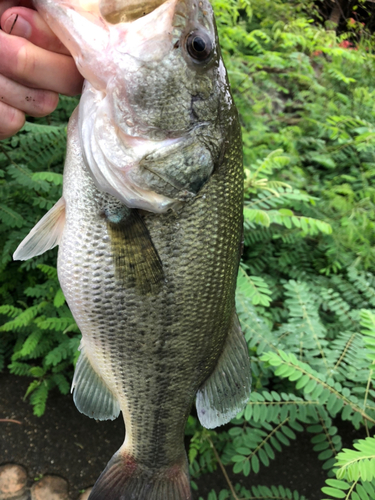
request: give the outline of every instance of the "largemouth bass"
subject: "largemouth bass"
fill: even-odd
[[[75,404],[82,413],[96,419],[115,419],[122,410],[126,429],[126,439],[97,481],[88,500],[191,500],[187,460],[184,445],[184,428],[195,397],[200,423],[209,429],[227,423],[246,403],[250,394],[250,372],[248,350],[235,312],[235,287],[241,251],[243,186],[242,149],[240,126],[220,52],[212,7],[207,0],[153,0],[153,8],[140,17],[134,13],[124,22],[110,24],[128,0],[116,0],[117,12],[105,11],[105,4],[64,0],[34,0],[37,9],[73,55],[86,81],[80,104],[70,119],[62,198],[35,227],[15,252],[14,259],[26,260],[59,244],[58,273],[61,286],[83,336],[72,386]]]

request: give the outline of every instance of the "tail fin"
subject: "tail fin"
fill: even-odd
[[[132,456],[125,454],[120,449],[112,458],[96,482],[88,500],[192,500],[189,481],[188,468],[186,457],[184,457],[183,463],[176,464],[169,468],[155,469],[150,469],[136,462]]]

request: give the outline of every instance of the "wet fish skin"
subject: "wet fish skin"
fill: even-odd
[[[240,249],[242,180],[239,157],[241,144],[238,135],[219,170],[202,189],[198,197],[181,211],[158,215],[143,213],[142,218],[163,265],[164,280],[145,294],[136,283],[137,277],[129,276],[129,270],[121,270],[130,280],[126,284],[115,278],[117,272],[113,263],[113,249],[118,244],[109,238],[108,224],[101,214],[108,203],[115,204],[113,198],[97,190],[81,161],[67,162],[64,180],[66,188],[67,222],[59,250],[58,270],[62,288],[83,335],[83,349],[95,370],[99,373],[118,400],[123,413],[126,429],[126,440],[119,453],[121,457],[131,456],[139,466],[156,476],[178,464],[185,464],[184,429],[195,394],[214,369],[220,356],[233,321],[234,309],[234,293]],[[227,176],[235,181],[237,188],[229,191],[226,180]],[[233,207],[221,202],[230,196]],[[182,496],[167,496],[162,498],[190,498]],[[92,498],[111,498],[107,496],[94,496]],[[75,198],[81,206],[77,209]]]
[[[101,0],[99,3],[100,11],[103,17],[109,22],[115,24],[134,20],[151,12],[163,3],[166,0]]]
[[[241,249],[243,182],[241,133],[237,112],[233,103],[215,32],[212,10],[207,1],[170,0],[149,15],[154,15],[166,8],[173,9],[175,25],[168,44],[161,43],[163,57],[159,64],[143,59],[143,80],[147,72],[155,88],[144,101],[145,86],[142,78],[132,79],[125,74],[122,84],[127,93],[118,98],[110,94],[105,106],[100,107],[110,86],[102,74],[113,71],[111,59],[107,68],[86,87],[80,106],[71,118],[68,131],[68,150],[64,173],[63,199],[45,220],[37,225],[14,256],[27,258],[59,242],[58,273],[63,292],[82,333],[81,351],[73,382],[75,403],[80,411],[96,419],[116,418],[122,410],[126,428],[125,442],[97,481],[89,500],[189,500],[191,496],[184,442],[184,428],[196,393],[198,414],[202,424],[210,428],[228,422],[245,404],[250,392],[250,372],[247,348],[235,312],[235,287]],[[110,135],[122,119],[121,111],[134,111],[134,122],[143,126],[127,136],[128,144],[120,151],[139,162],[128,171],[145,190],[140,206],[125,204],[118,185],[114,191],[103,189],[87,161],[96,155],[88,150],[88,143],[95,149],[98,144],[89,141],[87,131],[95,132],[111,144],[119,144]],[[201,28],[211,33],[214,53],[209,65],[198,65],[187,59],[186,42],[189,32]],[[142,210],[144,199],[153,199],[154,192],[173,201],[173,210]],[[37,0],[36,5],[55,27],[54,9],[70,2]],[[106,131],[105,110],[117,125]],[[45,245],[35,241],[46,239],[52,220],[55,228]],[[69,35],[80,40],[80,35],[75,24]],[[135,151],[138,140],[143,144],[143,155]],[[88,77],[94,66],[88,61]],[[170,104],[163,112],[166,99]],[[193,4],[199,13],[193,15]]]
[[[90,83],[86,82],[80,104],[80,134],[85,160],[98,188],[111,194],[131,208],[139,208],[161,213],[176,206],[188,196],[193,196],[202,184],[209,178],[220,153],[225,134],[219,114],[230,114],[231,100],[224,66],[220,57],[211,5],[190,0],[168,0],[154,11],[134,22],[109,25],[92,13],[82,10],[79,2],[56,2],[52,0],[34,0],[35,4],[52,28],[72,53],[82,74]],[[202,63],[192,59],[186,48],[187,39],[194,31],[212,44],[211,57]],[[150,164],[150,158],[155,165],[156,172]],[[152,160],[156,154],[159,160]],[[219,103],[219,95],[224,96]]]

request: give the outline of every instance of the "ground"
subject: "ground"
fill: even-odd
[[[79,413],[73,403],[71,395],[63,396],[55,392],[49,398],[45,415],[40,418],[33,415],[32,408],[28,401],[22,400],[29,383],[29,379],[0,373],[0,465],[11,463],[23,465],[27,470],[30,484],[46,474],[58,475],[69,481],[70,500],[76,500],[80,492],[93,485],[110,458],[123,442],[124,434],[124,426],[121,418],[111,422],[97,422]],[[257,485],[282,485],[297,490],[309,500],[320,500],[323,495],[320,491],[325,481],[320,462],[311,448],[310,437],[306,432],[298,435],[297,441],[276,455],[276,459],[267,467],[263,467],[258,474],[253,474],[246,478],[232,473],[231,467],[227,467],[227,471],[232,481],[237,483],[242,477],[244,486]],[[206,499],[211,488],[217,491],[228,486],[222,473],[219,469],[215,473],[204,476],[197,481],[199,490],[194,496],[194,500],[201,496]],[[350,444],[351,437],[349,428],[345,434]],[[20,423],[4,422],[3,419],[11,419]]]

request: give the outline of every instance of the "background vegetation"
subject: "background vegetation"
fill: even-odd
[[[229,465],[239,477],[238,485],[228,479],[228,489],[211,492],[207,500],[244,499],[303,499],[303,495],[278,485],[253,487],[247,490],[239,480],[272,464],[275,452],[293,444],[302,430],[311,433],[311,444],[328,476],[322,498],[375,499],[375,376],[375,185],[375,111],[374,2],[359,1],[214,0],[222,47],[243,127],[245,170],[245,249],[238,281],[237,307],[252,358],[253,394],[245,409],[230,425],[212,432],[201,428],[195,417],[190,417],[187,432],[191,437],[190,454],[192,481],[205,472]],[[37,415],[44,414],[49,390],[56,386],[66,395],[69,389],[80,336],[56,278],[56,251],[21,264],[12,262],[11,256],[20,241],[60,196],[67,120],[77,101],[63,97],[58,109],[50,118],[30,121],[19,135],[0,144],[0,315],[1,325],[0,364],[15,374],[34,377],[27,393]],[[364,436],[349,450],[343,450],[339,424],[346,420]]]

